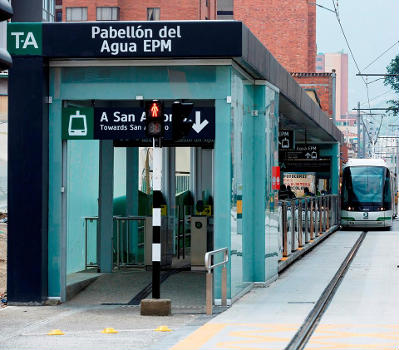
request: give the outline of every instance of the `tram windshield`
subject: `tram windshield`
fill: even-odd
[[[349,167],[344,169],[343,178],[343,202],[344,206],[356,204],[373,205],[383,205],[383,199],[385,179],[385,168],[381,167],[367,167],[357,166],[355,167]]]

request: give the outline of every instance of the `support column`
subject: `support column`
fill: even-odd
[[[99,207],[98,211],[99,215],[97,234],[97,257],[99,269],[100,272],[111,273],[113,266],[113,181],[114,157],[113,140],[101,140],[99,144],[99,198],[98,203]]]
[[[167,210],[167,227],[162,228],[167,230],[166,240],[162,241],[163,247],[164,257],[166,254],[166,263],[171,263],[172,262],[174,242],[173,240],[174,236],[175,222],[176,200],[176,175],[175,177],[176,169],[176,149],[173,147],[168,147],[166,148],[162,148],[163,152],[162,163],[162,170],[164,175],[162,178],[162,192],[166,200]]]
[[[339,194],[339,186],[340,164],[340,148],[339,143],[334,143],[336,144],[332,144],[331,149],[332,147],[331,166],[330,170],[331,174],[331,194]]]
[[[202,149],[198,147],[192,147],[190,150],[191,154],[190,159],[190,190],[193,196],[194,200],[194,205],[200,200],[202,200],[202,184],[201,180],[202,166],[201,157],[202,153]]]
[[[138,216],[138,206],[139,202],[138,193],[138,147],[127,147],[126,150],[126,216]],[[138,251],[138,226],[137,221],[133,221],[128,223],[129,227],[129,251],[134,255],[135,259],[134,263],[138,263],[137,259]],[[130,263],[134,261],[129,261]]]

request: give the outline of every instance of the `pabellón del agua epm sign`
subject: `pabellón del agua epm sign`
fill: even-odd
[[[101,140],[108,139],[126,141],[132,142],[137,145],[142,145],[147,144],[152,141],[147,138],[145,129],[146,125],[146,120],[145,109],[138,107],[109,108],[65,107],[62,112],[62,138],[71,140],[76,139],[96,139]],[[171,108],[165,108],[164,113],[164,124],[165,132],[163,137],[165,145],[178,145],[209,146],[214,143],[215,135],[215,107],[194,107],[190,117],[194,123],[191,130],[187,136],[178,142],[172,141],[172,114]]]
[[[241,41],[235,38],[241,38],[242,32],[242,23],[238,22],[211,21],[197,22],[184,21],[180,22],[150,22],[122,22],[68,23],[8,23],[8,51],[13,55],[39,55],[56,58],[94,58],[109,57],[114,58],[125,57],[240,57],[242,53]]]

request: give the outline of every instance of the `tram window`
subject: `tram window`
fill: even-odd
[[[385,210],[391,210],[392,206],[391,186],[390,179],[390,174],[388,170],[387,169],[386,175],[384,189],[384,206]]]
[[[348,192],[345,193],[346,189],[344,189],[344,202],[348,195],[348,202],[367,203],[383,203],[383,197],[384,185],[385,179],[384,168],[378,167],[351,167],[345,171],[344,177]]]

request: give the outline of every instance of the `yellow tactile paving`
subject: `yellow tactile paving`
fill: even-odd
[[[283,349],[289,341],[300,325],[296,324],[225,323],[221,324],[212,323],[205,325],[174,346],[171,350],[216,350],[220,349],[243,350],[272,350]],[[340,349],[361,350],[365,349],[380,350],[399,350],[399,324],[370,324],[364,325],[346,324],[334,325],[330,324],[328,325],[321,325],[317,328],[310,341],[307,345],[306,350],[315,350]]]
[[[365,325],[355,324],[330,325],[319,325],[312,337],[307,345],[306,350],[348,349],[353,350],[371,349],[374,350],[395,350],[399,349],[399,324],[369,324]]]
[[[170,350],[197,350],[223,329],[225,328],[226,324],[210,324],[208,323],[201,327],[186,338],[175,345]]]

